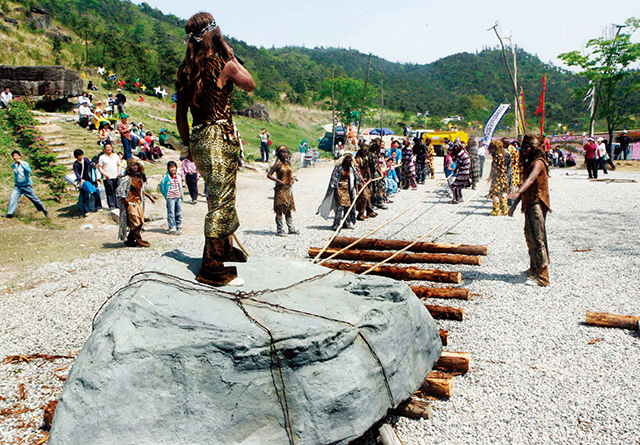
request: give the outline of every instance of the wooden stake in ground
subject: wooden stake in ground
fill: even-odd
[[[451,373],[466,373],[469,371],[470,367],[471,354],[463,352],[451,352],[443,351],[439,359],[433,369]]]
[[[398,438],[395,432],[392,427],[388,424],[383,424],[379,429],[379,437],[378,441],[379,441],[381,445],[402,445],[402,442]]]
[[[432,415],[432,408],[430,403],[412,398],[402,403],[394,410],[394,414],[397,415],[412,418],[420,418],[431,419]]]
[[[464,300],[471,300],[471,294],[469,289],[449,287],[438,288],[422,286],[410,286],[412,290],[418,298],[424,299],[429,298],[457,299]]]
[[[407,251],[418,253],[442,253],[472,255],[488,255],[488,246],[481,245],[450,244],[427,242],[419,242],[411,246]],[[352,248],[356,249],[373,250],[399,250],[411,245],[412,241],[396,240],[386,240],[373,238],[360,240],[352,237],[337,237],[331,242],[330,247],[337,248],[343,248],[357,241],[357,242]]]
[[[439,335],[443,346],[447,346],[448,342],[448,332],[447,330],[439,329]]]
[[[593,312],[587,311],[586,314],[586,324],[595,326],[635,330],[640,330],[640,316],[618,315],[606,313]]]
[[[464,321],[464,310],[461,308],[444,306],[440,306],[430,305],[424,304],[424,305],[434,319],[439,319],[459,321]]]
[[[399,280],[420,280],[444,283],[459,284],[462,282],[462,274],[459,272],[449,272],[437,270],[430,270],[411,267],[378,266],[370,272],[371,274],[393,278]],[[322,264],[324,267],[356,273],[363,273],[375,265],[369,264],[355,264],[336,261],[334,262],[327,262]]]
[[[389,262],[396,263],[426,263],[449,264],[481,265],[482,261],[481,257],[468,255],[450,254],[436,254],[414,253],[402,253],[394,256]],[[380,251],[350,250],[346,250],[342,253],[338,253],[338,249],[326,249],[326,251],[322,252],[321,257],[328,257],[336,254],[334,258],[346,260],[369,261],[384,261],[391,257],[395,253]],[[322,249],[315,247],[310,247],[308,251],[309,256],[314,257],[320,253]]]
[[[453,375],[437,371],[431,371],[421,387],[419,391],[420,391],[426,395],[442,398],[447,398],[451,397],[453,385]]]

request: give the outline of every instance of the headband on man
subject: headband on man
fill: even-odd
[[[214,29],[218,26],[217,25],[214,19],[212,19],[211,23],[205,27],[200,31],[197,33],[188,33],[184,40],[184,44],[188,44],[189,40],[189,39],[193,38],[196,42],[200,43],[202,41],[202,37],[205,33]]]

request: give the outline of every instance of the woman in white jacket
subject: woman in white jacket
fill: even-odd
[[[598,145],[596,153],[599,163],[599,167],[603,169],[604,174],[608,174],[606,164],[608,160],[608,155],[606,147],[606,143],[601,136],[597,141]]]

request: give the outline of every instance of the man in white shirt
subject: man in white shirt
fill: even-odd
[[[113,152],[113,146],[108,142],[104,147],[103,152],[98,161],[98,169],[102,175],[108,206],[110,210],[116,208],[116,199],[115,192],[119,184],[120,168],[120,160],[118,155]]]
[[[266,128],[262,128],[260,133],[256,136],[260,139],[261,143],[260,149],[262,162],[267,162],[268,164],[269,158],[269,143],[270,135],[267,131]]]
[[[9,108],[9,106],[12,101],[13,97],[9,87],[7,86],[1,94],[0,92],[0,108]]]
[[[78,111],[79,115],[78,123],[82,128],[86,128],[90,124],[90,119],[93,115],[93,114],[87,103],[84,102],[80,104]],[[93,124],[91,121],[91,127]]]

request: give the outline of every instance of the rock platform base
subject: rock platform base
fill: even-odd
[[[421,384],[442,351],[439,335],[433,319],[407,285],[382,277],[353,275],[294,259],[255,257],[237,267],[246,284],[240,288],[214,288],[197,283],[194,278],[201,260],[173,250],[143,272],[133,276],[129,285],[118,292],[98,317],[95,328],[75,362],[67,380],[54,417],[49,444],[286,444],[345,444],[363,434],[390,410],[408,398]]]

